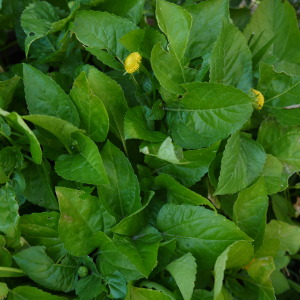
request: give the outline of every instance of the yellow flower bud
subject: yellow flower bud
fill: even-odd
[[[138,52],[133,52],[126,57],[124,65],[125,69],[127,73],[131,74],[137,71],[139,68],[141,64],[142,57],[141,56]]]
[[[261,110],[264,104],[264,97],[260,91],[253,89],[251,89],[251,92],[255,100],[254,105],[254,106],[257,110]]]

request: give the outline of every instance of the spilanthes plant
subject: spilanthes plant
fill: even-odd
[[[299,205],[300,169],[300,34],[295,12],[287,0],[262,0],[251,6],[249,1],[209,0],[132,0],[36,1],[0,0],[0,299],[15,300],[104,300],[109,299],[142,300],[246,300],[250,299],[277,300],[299,299],[300,281],[299,267],[300,233]]]

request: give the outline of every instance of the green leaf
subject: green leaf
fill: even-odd
[[[98,296],[100,294],[106,291],[106,289],[102,282],[101,278],[100,276],[93,273],[92,275],[88,275],[87,277],[83,278],[76,282],[75,289],[76,293],[80,298],[78,299],[83,300],[91,300]]]
[[[9,290],[6,283],[2,283],[1,281],[0,286],[0,295],[1,299],[5,299],[7,297]]]
[[[67,298],[65,297],[53,295],[49,293],[35,287],[27,286],[18,286],[10,291],[9,296],[7,300],[67,300]]]
[[[286,189],[288,185],[288,180],[289,174],[285,172],[282,162],[277,158],[270,154],[267,154],[267,159],[262,172],[262,176],[264,177],[265,182],[268,195],[274,194],[278,192],[282,191]]]
[[[130,108],[127,112],[125,118],[124,127],[125,139],[139,139],[152,142],[157,142],[162,141],[166,139],[166,135],[163,133],[158,131],[154,131],[154,122],[148,119],[151,112],[146,106],[135,106],[137,107]]]
[[[31,246],[45,246],[47,250],[47,254],[55,261],[57,261],[67,253],[59,237],[58,232],[58,224],[60,216],[59,212],[47,212],[37,213],[25,214],[20,217],[20,226],[22,235]]]
[[[272,0],[267,0],[262,2],[256,10],[244,31],[245,36],[248,41],[251,37],[250,46],[252,50],[253,56],[257,61],[257,65],[259,61],[274,63],[281,62],[297,65],[298,68],[297,75],[300,75],[299,69],[300,61],[300,34],[294,8],[290,5],[288,1]],[[284,68],[279,67],[280,71],[285,71]]]
[[[49,3],[45,1],[39,1],[41,2],[32,3],[26,7],[21,16],[21,25],[23,29],[26,34],[25,45],[25,53],[27,57],[29,50],[31,44],[35,41],[45,36],[51,32],[52,24],[59,20],[54,7]]]
[[[191,186],[197,182],[208,172],[208,168],[210,164],[213,160],[219,147],[219,143],[216,143],[209,147],[204,149],[184,151],[177,146],[169,142],[165,141],[164,149],[165,147],[165,155],[160,157],[152,157],[152,155],[156,155],[157,147],[162,148],[163,144],[162,144],[147,146],[147,148],[142,147],[140,151],[147,155],[145,158],[145,162],[155,169],[158,174],[163,173],[169,174],[182,184],[187,187]],[[179,161],[178,165],[175,161],[170,161],[171,158],[175,158]],[[149,148],[149,152],[145,151]]]
[[[157,261],[157,255],[159,244],[158,240],[148,241],[142,238],[131,239],[117,235],[114,236],[113,240],[103,234],[100,237],[100,253],[98,256],[97,263],[101,273],[105,276],[110,275],[117,271],[123,274],[127,281],[141,279],[139,278],[148,277],[151,272],[156,265]]]
[[[227,247],[221,255],[217,258],[214,269],[214,275],[215,279],[214,286],[214,300],[223,300],[224,298],[222,294],[223,282],[225,274],[224,273],[226,269],[231,269],[240,268],[246,265],[253,258],[254,254],[253,246],[249,242],[245,241],[238,241]]]
[[[133,23],[138,24],[141,18],[143,13],[143,9],[145,2],[145,0],[129,0],[125,1],[121,0],[116,0],[112,1],[108,0],[102,0],[98,7],[99,9],[103,11],[107,11],[113,14],[127,18],[133,22]]]
[[[24,170],[21,172],[24,176],[26,183],[26,187],[24,191],[24,196],[31,202],[42,207],[50,209],[57,210],[58,208],[58,204],[54,192],[53,186],[51,182],[50,175],[50,165],[43,161],[41,165],[31,164]]]
[[[178,59],[173,51],[169,52],[166,52],[159,43],[153,47],[150,60],[153,71],[157,79],[163,88],[170,92],[174,94],[184,94],[184,89],[179,85],[188,81],[188,78],[186,70]],[[172,66],[172,68],[169,67]]]
[[[174,179],[170,176],[166,174],[162,174],[155,178],[155,184],[159,186],[160,187],[167,189],[168,193],[168,201],[169,201],[175,204],[181,204],[202,205],[206,205],[213,209],[215,209],[215,208],[211,202],[205,198],[180,184]]]
[[[127,288],[126,281],[123,275],[118,271],[117,271],[112,274],[105,277],[105,280],[108,285],[109,285],[110,291],[110,297],[119,299],[120,298],[124,299],[126,296],[127,292]]]
[[[141,208],[140,189],[138,180],[129,161],[121,150],[108,141],[104,147],[101,153],[105,170],[108,177],[108,182],[99,184],[99,196],[108,212],[114,216],[119,220],[133,213]]]
[[[28,138],[30,145],[30,150],[32,157],[33,161],[38,164],[40,164],[42,160],[42,153],[40,145],[35,135],[19,115],[15,112],[9,113],[0,109],[0,115],[2,116],[6,119],[10,126],[17,130],[19,132],[23,134]]]
[[[16,75],[8,80],[0,81],[0,108],[5,109],[3,110],[7,109],[13,98],[13,96],[20,78],[20,77]]]
[[[255,184],[248,188],[240,192],[238,198],[234,204],[233,209],[233,220],[239,227],[242,230],[249,236],[254,239],[254,244],[256,248],[262,244],[266,223],[266,218],[268,206],[268,200],[266,188],[263,177],[255,183]]]
[[[274,67],[262,63],[260,66],[260,77],[258,85],[258,89],[262,92],[265,98],[265,102],[264,107],[267,111],[274,115],[279,122],[283,125],[300,125],[299,117],[300,113],[300,107],[299,102],[298,95],[300,91],[300,77],[290,76],[283,72],[278,72],[274,71]]]
[[[235,193],[247,187],[256,179],[263,169],[266,159],[266,154],[262,146],[257,142],[251,139],[245,135],[237,132],[228,139],[222,159],[219,181],[215,194],[218,195]]]
[[[52,259],[46,254],[44,246],[34,246],[19,252],[13,256],[14,259],[19,266],[28,276],[32,280],[44,287],[55,291],[59,291],[68,292],[74,289],[74,285],[77,272],[77,261],[72,257],[68,255],[63,258],[60,263],[54,263]]]
[[[57,117],[42,115],[27,115],[29,116],[24,116],[23,119],[29,121],[38,126],[50,132],[51,133],[60,140],[65,147],[71,152],[70,148],[73,142],[72,134],[75,132],[80,131],[79,129],[70,123],[62,119],[57,118]]]
[[[192,24],[192,18],[190,14],[186,10],[179,6],[164,0],[157,0],[156,7],[156,16],[158,24],[160,28],[166,35],[168,39],[171,51],[175,56],[179,62],[183,61],[184,55],[188,40],[189,36],[190,29]],[[176,22],[173,20],[176,19]]]
[[[122,88],[117,84],[117,82],[95,68],[91,66],[88,71],[87,76],[88,82],[92,91],[96,96],[100,98],[106,108],[109,116],[110,128],[113,133],[123,141],[124,141],[124,120],[127,109],[128,111],[128,106],[126,101],[124,95]]]
[[[83,191],[61,187],[56,187],[56,193],[59,201],[60,213],[59,226],[58,228],[60,237],[65,247],[72,255],[81,256],[91,253],[98,245],[96,236],[98,231],[103,231],[104,227],[102,213],[99,199],[86,193]]]
[[[83,71],[77,78],[74,83],[71,91],[70,95],[76,107],[79,114],[82,126],[86,131],[90,138],[97,142],[103,142],[106,138],[109,128],[109,121],[107,112],[105,106],[99,98],[93,94],[88,82],[86,76]]]
[[[192,297],[194,287],[196,279],[197,265],[195,259],[191,253],[186,253],[186,254],[172,262],[166,267],[166,270],[169,271],[172,276],[175,280],[179,288],[184,300],[190,300]]]
[[[157,290],[141,288],[135,287],[131,285],[129,287],[128,293],[125,299],[126,300],[154,300],[152,299],[159,300],[172,300],[171,298],[162,292]]]
[[[290,255],[296,254],[299,251],[300,247],[300,229],[298,226],[294,225],[288,224],[284,222],[276,220],[271,220],[271,222],[267,224],[266,229],[265,236],[265,240],[268,242],[272,242],[272,239],[275,239],[279,241],[279,253],[283,254],[287,251]]]
[[[241,32],[232,24],[227,21],[223,21],[223,27],[219,36],[214,45],[211,56],[210,63],[210,82],[221,83],[233,86],[247,92],[252,88],[252,57],[245,38]]]
[[[75,107],[70,99],[54,80],[40,71],[27,64],[23,64],[23,71],[25,91],[26,101],[30,114],[39,114],[57,117],[67,121],[76,126],[80,125],[79,124],[79,117]]]
[[[294,172],[300,170],[300,161],[299,142],[300,134],[300,126],[288,126],[284,127],[274,120],[270,120],[266,119],[261,125],[258,132],[258,142],[263,145],[266,152],[276,157],[283,163],[285,171],[289,176]]]
[[[189,6],[185,9],[191,14],[193,20],[189,38],[187,48],[187,57],[193,59],[204,55],[211,52],[214,44],[222,28],[222,20],[229,18],[229,0],[207,0],[194,5]]]
[[[138,29],[135,25],[127,19],[122,18],[114,15],[107,12],[95,11],[80,11],[77,15],[72,29],[76,36],[79,41],[83,44],[89,47],[96,47],[107,50],[111,57],[116,57],[122,62],[126,57],[130,53],[125,48],[119,41],[120,38],[132,30]],[[102,63],[107,63],[104,59]],[[114,37],[113,39],[110,37]]]
[[[215,142],[226,138],[231,134],[240,129],[243,125],[250,117],[253,110],[250,97],[239,90],[231,87],[213,83],[191,83],[182,85],[187,91],[183,98],[179,101],[175,102],[167,107],[167,118],[168,124],[175,142],[185,148],[199,148],[208,146]]]
[[[217,258],[228,246],[237,241],[242,240],[246,240],[251,241],[251,239],[244,233],[232,222],[228,220],[223,216],[204,208],[200,206],[184,205],[165,204],[158,213],[157,220],[158,229],[160,230],[167,240],[173,239],[177,239],[177,248],[184,253],[191,252],[196,258],[202,269],[208,269],[212,268]]]
[[[259,298],[257,299],[275,300],[274,290],[270,276],[275,269],[274,263],[272,257],[262,257],[264,258],[259,258],[254,260],[247,269],[248,274],[254,282],[254,284],[258,287],[259,291]]]
[[[144,57],[150,59],[152,48],[157,44],[159,44],[165,47],[167,43],[165,36],[157,31],[151,28],[146,27],[146,28],[141,29],[133,30],[128,33],[121,38],[120,41],[130,52],[139,52],[143,58]]]
[[[6,242],[4,237],[1,234],[0,237],[0,266],[5,267],[11,267],[12,263],[12,258],[10,253],[5,247]]]
[[[15,197],[15,193],[12,187],[5,185],[0,188],[0,231],[4,233],[9,237],[18,239],[20,235],[19,220],[19,207]]]
[[[78,152],[75,154],[64,154],[59,156],[55,163],[55,170],[59,175],[65,179],[83,183],[99,185],[97,184],[104,184],[108,182],[108,178],[105,171],[103,164],[102,159],[97,146],[91,139],[79,132],[74,132],[72,136],[77,142],[77,148]]]

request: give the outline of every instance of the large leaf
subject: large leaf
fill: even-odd
[[[204,205],[206,205],[214,209],[215,209],[212,203],[207,199],[183,186],[170,176],[166,174],[162,174],[155,178],[155,183],[160,187],[167,189],[168,193],[168,200],[173,203],[178,204]]]
[[[262,178],[250,187],[240,192],[238,198],[234,204],[233,209],[233,220],[239,227],[242,230],[254,239],[254,245],[257,247],[261,245],[263,239],[266,223],[266,217],[268,206],[268,200],[266,187],[263,178]]]
[[[67,300],[67,298],[66,297],[53,295],[49,293],[35,287],[27,286],[18,286],[10,291],[8,298],[8,300]]]
[[[93,94],[88,82],[86,76],[83,71],[77,78],[74,83],[71,91],[70,95],[76,107],[80,117],[82,127],[85,129],[90,138],[97,142],[103,142],[107,135],[109,127],[109,121],[107,112],[103,103],[97,96]]]
[[[117,83],[117,82],[95,68],[91,66],[88,71],[87,76],[88,82],[93,93],[98,97],[99,97],[105,106],[108,113],[109,117],[110,128],[112,132],[124,142],[124,120],[126,112],[128,108],[127,102],[126,102],[122,88]]]
[[[262,171],[266,160],[266,154],[262,146],[257,142],[241,133],[237,132],[228,139],[222,159],[221,168],[218,186],[215,194],[232,194],[241,190],[249,186]]]
[[[246,265],[250,261],[254,254],[253,246],[249,242],[245,241],[238,241],[227,247],[221,255],[217,258],[214,269],[215,282],[214,285],[214,300],[223,300],[224,298],[222,294],[223,281],[224,277],[224,273],[226,269],[236,268],[240,268]]]
[[[76,126],[80,125],[79,124],[79,117],[75,107],[70,99],[54,80],[40,71],[29,65],[25,64],[24,63],[23,68],[24,83],[25,89],[26,101],[30,114],[39,114],[53,116],[60,118],[69,122]]]
[[[188,253],[170,263],[166,268],[170,273],[175,280],[179,288],[184,300],[191,300],[196,279],[197,265],[195,259],[191,253]]]
[[[41,246],[34,246],[21,251],[13,256],[13,257],[16,262],[23,271],[34,281],[42,286],[55,291],[59,291],[68,292],[74,289],[74,285],[77,272],[77,262],[72,256],[67,256],[61,260],[61,263],[57,264],[47,255],[45,251],[45,247]]]
[[[99,187],[99,195],[109,213],[116,217],[119,220],[137,211],[141,206],[140,189],[138,180],[127,157],[118,148],[108,141],[104,147],[101,153],[105,170],[109,180],[108,183],[100,184]]]
[[[56,187],[56,193],[59,201],[60,213],[61,213],[59,221],[59,235],[67,250],[74,255],[79,256],[87,255],[91,252],[98,246],[96,237],[98,232],[104,229],[102,213],[99,199],[86,193],[83,191],[61,187]]]
[[[295,65],[296,72],[291,72],[300,75],[300,34],[295,12],[293,8],[288,1],[274,0],[264,0],[259,6],[244,31],[245,36],[248,42],[251,38],[250,45],[256,65],[260,61],[274,63],[279,62],[283,62],[282,66],[278,66],[279,71],[289,71],[289,68],[284,67],[284,63],[288,65]]]
[[[232,222],[228,220],[223,216],[204,208],[200,206],[184,205],[165,204],[159,212],[157,218],[157,224],[158,228],[163,234],[167,240],[174,239],[177,239],[177,248],[183,252],[191,252],[197,259],[201,268],[206,269],[212,268],[217,258],[228,246],[237,241],[242,240],[251,240],[246,234],[239,230],[237,226]]]
[[[261,125],[259,129],[258,137],[258,141],[263,145],[267,153],[271,154],[278,158],[283,163],[286,173],[290,175],[294,172],[300,170],[300,155],[299,146],[300,130],[300,126],[290,126],[284,127],[274,120],[265,120]]]
[[[58,232],[58,225],[60,214],[57,212],[44,212],[42,213],[37,213],[25,214],[20,217],[20,226],[22,235],[31,246],[45,246],[47,250],[47,254],[55,261],[58,261],[67,252],[64,247],[59,237]]]
[[[199,57],[211,52],[215,41],[219,35],[222,27],[222,20],[229,18],[229,0],[208,0],[187,7],[188,12],[192,15],[193,20],[188,43],[187,52],[187,56],[191,59]]]
[[[164,0],[157,0],[156,9],[156,16],[158,24],[160,28],[166,35],[168,39],[170,46],[171,51],[176,57],[177,61],[182,61],[183,59],[189,36],[189,32],[191,27],[192,22],[192,18],[190,14],[186,10],[179,6]],[[176,19],[176,22],[173,20]]]
[[[268,110],[272,114],[273,114],[282,125],[300,125],[300,102],[298,97],[300,90],[300,77],[290,76],[283,72],[275,72],[274,67],[262,63],[260,66],[260,77],[258,85],[258,90],[262,92],[265,98],[264,108]]]
[[[100,184],[107,183],[108,180],[98,148],[94,142],[86,136],[79,132],[76,132],[72,135],[77,142],[78,143],[77,148],[78,153],[72,154],[64,154],[58,157],[55,163],[55,170],[59,175],[65,179],[69,180],[73,180],[78,182],[90,184]]]
[[[124,60],[129,53],[125,48],[118,40],[127,33],[138,28],[132,22],[127,19],[122,18],[107,12],[95,11],[82,11],[78,13],[74,22],[73,30],[77,37],[80,42],[89,47],[96,47],[107,50],[111,58],[116,57],[122,61]],[[105,64],[106,62],[104,59],[103,61]]]
[[[21,77],[15,76],[9,79],[2,81],[0,81],[0,108],[5,109],[7,109],[13,98],[13,96],[20,78]]]
[[[152,144],[148,145],[142,144],[140,151],[146,154],[145,161],[160,174],[161,173],[169,174],[182,184],[188,187],[199,181],[208,170],[209,165],[214,159],[220,143],[216,143],[209,147],[204,149],[184,151],[176,145],[172,144],[171,139],[169,138],[160,144]]]
[[[42,160],[42,153],[40,145],[35,135],[19,115],[15,112],[9,113],[1,109],[0,110],[0,115],[4,117],[7,121],[11,127],[15,128],[17,131],[23,134],[28,138],[30,145],[30,151],[34,162],[38,164],[40,164]]]
[[[223,22],[223,27],[220,35],[214,45],[211,57],[210,82],[221,83],[225,85],[231,85],[247,92],[252,88],[252,57],[245,38],[241,32],[232,24],[228,22]]]
[[[50,166],[45,161],[41,165],[31,164],[22,172],[26,183],[26,187],[24,191],[24,196],[31,202],[42,207],[50,209],[58,209],[58,204],[54,194],[53,186],[51,182],[50,175]]]
[[[168,124],[175,142],[185,148],[199,148],[208,146],[217,141],[225,138],[241,128],[246,121],[250,118],[252,111],[251,99],[239,90],[231,87],[213,83],[191,83],[182,85],[187,91],[182,100],[175,102],[167,107],[167,118]]]
[[[0,231],[12,238],[18,238],[20,234],[19,221],[19,207],[15,197],[16,197],[13,188],[8,185],[7,185],[0,187]]]

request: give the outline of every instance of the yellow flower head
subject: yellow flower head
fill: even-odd
[[[141,55],[137,52],[133,52],[126,57],[124,65],[125,69],[127,73],[131,74],[137,71],[140,67],[142,58]]]
[[[260,91],[253,89],[251,89],[251,92],[254,97],[255,101],[254,103],[254,107],[258,110],[261,110],[264,104],[264,97]]]

